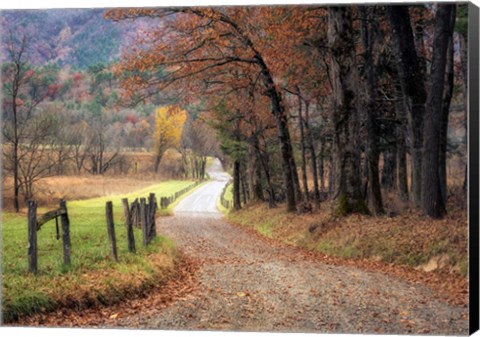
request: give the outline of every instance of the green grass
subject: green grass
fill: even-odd
[[[3,212],[2,227],[2,243],[3,299],[2,308],[5,322],[14,320],[20,316],[44,310],[49,310],[73,298],[73,302],[107,302],[130,287],[142,288],[145,284],[161,277],[162,272],[172,268],[176,257],[176,251],[174,243],[166,237],[159,236],[147,247],[143,247],[140,229],[134,229],[137,254],[128,253],[121,198],[127,197],[131,203],[136,197],[147,197],[152,191],[157,197],[168,196],[192,184],[192,181],[167,181],[124,195],[115,195],[79,201],[67,201],[72,249],[72,264],[68,267],[63,266],[63,253],[61,240],[56,239],[55,221],[48,222],[37,232],[38,242],[38,275],[28,274],[27,251],[27,222],[26,215]],[[112,200],[119,262],[113,262],[109,255],[110,250],[105,219],[105,202]],[[39,215],[48,210],[38,209]]]
[[[180,196],[172,203],[165,209],[161,210],[159,210],[159,215],[164,216],[172,216],[173,214],[173,208],[175,208],[178,204],[181,201],[191,193],[209,181],[207,180],[196,186],[193,189],[186,193]]]
[[[233,201],[233,184],[231,183],[230,182],[227,186],[224,196],[225,200],[234,202]],[[222,205],[220,201],[220,196],[217,201],[217,208],[223,213],[227,213],[231,210],[229,210]]]

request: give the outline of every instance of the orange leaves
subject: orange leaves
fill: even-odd
[[[244,109],[251,99],[246,91],[253,90],[256,101],[270,89],[262,78],[264,62],[277,89],[301,84],[303,92],[312,91],[311,96],[323,95],[327,86],[326,71],[322,68],[323,62],[315,44],[319,37],[325,33],[325,9],[305,6],[235,6],[222,8],[212,7],[197,7],[166,9],[117,9],[108,11],[105,17],[115,20],[144,17],[159,18],[154,27],[144,32],[129,46],[117,71],[127,74],[122,85],[130,97],[148,97],[151,92],[156,91],[170,90],[179,95],[182,102],[189,102],[200,97],[205,100],[214,95],[213,101],[221,99],[233,107],[239,103]],[[270,111],[268,100],[261,110]]]

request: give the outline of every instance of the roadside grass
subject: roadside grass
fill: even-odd
[[[230,182],[227,186],[224,196],[224,198],[225,200],[233,202],[233,184],[231,183]],[[229,213],[231,211],[230,210],[224,207],[221,203],[221,195],[217,200],[217,207],[219,211],[225,214]]]
[[[193,189],[186,193],[180,196],[172,203],[165,209],[159,209],[157,213],[161,216],[170,216],[174,215],[173,210],[178,204],[181,201],[190,194],[203,185],[209,181],[205,179],[205,181],[194,187]]]
[[[320,211],[299,215],[286,212],[281,204],[277,209],[270,209],[264,204],[250,205],[239,211],[233,211],[227,214],[227,219],[235,223],[255,229],[261,234],[288,244],[346,259],[364,259],[426,270],[440,270],[466,277],[468,262],[467,242],[468,229],[465,211],[452,209],[446,219],[435,221],[414,212],[407,213],[393,217],[383,216],[375,217],[355,214],[339,218],[332,218],[329,204],[323,203]]]
[[[129,202],[138,197],[147,197],[152,191],[158,197],[170,195],[190,185],[193,181],[167,181],[126,194],[75,201],[67,201],[72,248],[72,262],[70,267],[63,266],[63,253],[61,241],[56,239],[55,220],[44,224],[38,233],[38,253],[39,271],[37,275],[28,274],[27,253],[27,223],[26,214],[17,214],[9,212],[2,212],[2,264],[3,288],[2,309],[4,322],[13,322],[25,315],[51,310],[61,306],[73,306],[77,307],[107,304],[122,300],[126,296],[142,292],[152,284],[160,282],[174,272],[174,266],[178,258],[175,245],[170,239],[162,236],[156,237],[148,247],[143,247],[141,232],[138,228],[134,230],[137,254],[128,253],[126,228],[125,230],[121,199],[128,196]],[[109,255],[110,251],[105,216],[105,202],[112,200],[119,262],[112,261]],[[39,209],[37,214],[42,214],[47,209]]]

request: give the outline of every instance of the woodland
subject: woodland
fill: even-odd
[[[447,212],[450,189],[447,161],[454,160],[454,172],[464,171],[463,193],[466,187],[466,177],[467,5],[421,4],[422,5],[326,7],[321,6],[127,9],[110,9],[105,12],[104,19],[130,26],[138,20],[134,36],[114,62],[91,64],[85,69],[61,66],[62,51],[54,61],[35,64],[31,59],[35,36],[28,36],[28,28],[4,35],[4,53],[2,66],[4,179],[10,176],[13,181],[13,207],[18,210],[22,196],[25,201],[34,196],[34,182],[48,175],[75,174],[103,174],[113,170],[119,175],[138,170],[138,164],[126,158],[124,151],[140,149],[155,153],[151,171],[156,172],[167,149],[176,149],[181,155],[181,164],[171,168],[173,176],[205,176],[206,156],[220,156],[233,175],[233,200],[235,210],[252,201],[266,200],[271,208],[284,203],[287,210],[302,212],[319,208],[325,199],[334,200],[333,213],[339,215],[352,213],[383,214],[385,210],[382,194],[392,192],[433,218],[442,218]],[[59,32],[60,37],[72,34],[70,27]]]
[[[125,77],[122,83],[125,99],[133,102],[147,100],[161,92],[173,92],[179,102],[201,106],[203,120],[217,131],[221,148],[232,164],[234,209],[239,209],[248,201],[267,200],[271,208],[284,201],[287,210],[301,212],[319,208],[324,199],[334,200],[333,213],[341,216],[354,212],[376,215],[386,213],[381,193],[392,190],[404,201],[408,200],[432,218],[441,218],[447,213],[448,187],[447,161],[449,157],[465,158],[465,139],[449,139],[449,123],[452,109],[459,111],[464,124],[454,126],[466,128],[466,96],[467,92],[466,71],[466,5],[424,4],[420,5],[328,7],[306,6],[292,7],[254,7],[140,9],[108,10],[105,17],[114,21],[150,18],[159,22],[159,28],[145,33],[114,68]]]
[[[452,109],[466,111],[466,43],[466,5],[427,5],[406,6],[298,7],[115,9],[106,11],[105,17],[112,21],[151,20],[160,23],[147,30],[140,27],[134,44],[125,48],[122,58],[116,63],[91,65],[85,70],[64,69],[52,62],[37,68],[29,60],[29,42],[34,36],[6,34],[5,59],[2,68],[4,127],[4,169],[14,177],[14,208],[19,209],[19,193],[21,189],[25,200],[33,196],[33,182],[48,174],[63,174],[67,168],[79,173],[102,174],[116,166],[120,174],[128,170],[121,148],[155,148],[154,172],[158,170],[161,158],[168,148],[176,147],[182,154],[182,174],[186,175],[187,152],[194,152],[194,174],[199,174],[207,156],[223,156],[226,164],[232,166],[234,206],[238,210],[243,202],[267,200],[271,208],[284,201],[288,211],[301,211],[319,207],[325,198],[336,200],[335,213],[343,215],[353,212],[384,214],[382,190],[393,190],[403,200],[409,200],[433,218],[441,218],[447,211],[448,189],[447,160],[451,156],[465,157],[465,139],[449,139],[449,118]],[[181,134],[188,115],[188,126]]]

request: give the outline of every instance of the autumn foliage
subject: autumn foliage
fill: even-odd
[[[156,157],[155,162],[155,172],[157,172],[162,158],[167,149],[179,146],[182,134],[183,126],[187,118],[187,114],[185,110],[183,110],[177,106],[165,106],[156,109],[155,114],[155,119],[154,144],[153,148]]]
[[[442,82],[441,76],[435,77],[426,60],[430,58],[432,43],[442,40],[438,53],[445,64],[448,41],[452,41],[455,35],[445,17],[455,15],[455,6],[378,6],[338,7],[304,6],[200,7],[178,8],[113,9],[106,12],[106,17],[114,21],[145,19],[158,21],[157,28],[143,32],[125,52],[121,61],[116,67],[117,75],[122,73],[126,99],[135,102],[149,100],[160,92],[174,97],[182,104],[196,104],[213,117],[210,121],[222,136],[223,145],[239,175],[235,190],[241,189],[244,201],[262,199],[265,191],[272,207],[279,201],[286,201],[287,211],[311,210],[311,193],[317,209],[321,199],[330,198],[336,201],[334,214],[363,213],[383,214],[382,189],[397,189],[403,200],[409,199],[431,217],[442,217],[445,210],[437,211],[421,201],[445,199],[445,178],[438,190],[421,185],[422,153],[445,158],[446,147],[435,143],[447,143],[445,128],[430,141],[431,125],[422,126],[427,104],[425,91],[429,81]],[[438,119],[448,120],[448,107],[441,118],[441,107],[450,105],[451,95],[437,95],[434,106]],[[413,171],[410,186],[407,177],[407,162]],[[314,184],[308,183],[308,175],[313,173]],[[431,176],[425,165],[422,174]],[[256,159],[246,163],[244,159],[252,156]],[[268,126],[260,125],[269,118]],[[446,83],[437,83],[442,90]]]

